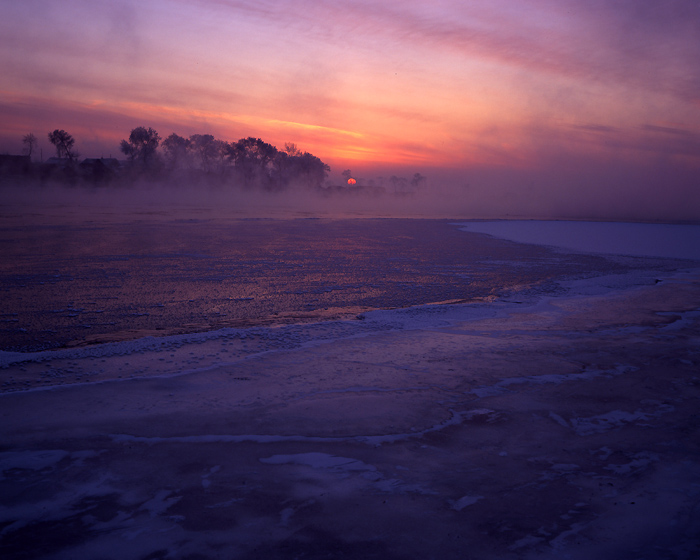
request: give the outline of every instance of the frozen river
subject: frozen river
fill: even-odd
[[[443,220],[174,220],[13,226],[3,229],[3,350],[0,354],[0,554],[3,558],[80,559],[310,558],[641,559],[698,557],[700,457],[696,404],[700,395],[700,280],[697,261],[646,257],[644,251],[561,250],[504,239],[511,231],[478,232],[479,222],[457,225]]]

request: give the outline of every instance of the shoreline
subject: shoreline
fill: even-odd
[[[76,385],[108,383],[137,379],[176,377],[204,372],[223,365],[232,365],[273,352],[284,351],[368,336],[379,333],[448,328],[452,325],[499,318],[507,319],[513,315],[533,313],[560,303],[599,298],[615,298],[652,288],[660,283],[691,281],[700,282],[700,266],[658,274],[657,270],[648,271],[641,269],[621,274],[563,281],[562,286],[567,292],[557,295],[541,294],[530,300],[501,298],[490,301],[423,304],[404,308],[368,310],[353,318],[333,319],[312,322],[257,325],[245,328],[228,327],[207,331],[199,331],[159,336],[152,335],[32,352],[0,352],[0,397],[17,392],[43,391]],[[197,360],[198,367],[172,373],[171,368],[179,360],[186,364],[192,349],[202,355],[202,348],[218,346],[221,342],[231,346],[224,353],[203,365]],[[138,372],[124,373],[131,366],[130,357],[145,354],[149,358],[140,358]],[[101,360],[99,371],[95,371],[94,360]],[[81,368],[74,365],[84,360],[89,364]],[[50,373],[42,370],[47,362],[50,366]]]

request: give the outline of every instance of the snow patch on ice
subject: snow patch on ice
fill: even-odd
[[[533,535],[528,535],[518,540],[514,544],[509,547],[510,550],[517,550],[521,548],[537,546],[545,541],[544,537],[540,537]]]
[[[626,475],[634,472],[638,472],[644,470],[651,464],[659,460],[659,456],[657,454],[649,452],[641,452],[634,455],[631,461],[625,464],[611,464],[604,467],[605,469],[613,472],[618,475]]]
[[[633,412],[616,410],[603,414],[585,418],[572,418],[570,421],[575,432],[581,436],[585,436],[605,432],[622,427],[627,424],[652,420],[662,415],[673,411],[675,407],[662,403],[658,403],[654,408],[646,411],[639,409]]]
[[[377,435],[342,436],[332,437],[296,435],[268,435],[252,434],[230,435],[223,434],[217,435],[212,434],[208,435],[156,437],[138,436],[123,434],[114,434],[110,436],[113,441],[119,443],[143,443],[151,445],[162,443],[240,443],[244,442],[267,443],[294,442],[326,443],[345,442],[357,442],[377,446],[388,443],[393,443],[410,439],[422,437],[429,433],[440,431],[449,427],[460,424],[464,421],[476,418],[485,418],[489,421],[499,417],[495,411],[488,409],[473,409],[460,412],[451,411],[451,417],[423,430],[404,433]]]
[[[69,452],[64,450],[41,450],[37,451],[15,451],[0,453],[0,480],[5,479],[2,475],[6,472],[14,469],[37,470],[41,470],[53,466],[69,455]]]
[[[569,423],[562,417],[554,412],[550,411],[549,413],[549,417],[556,421],[557,423],[566,428],[570,427]]]
[[[278,465],[291,464],[303,465],[318,469],[327,469],[337,471],[376,471],[375,467],[367,464],[355,459],[330,455],[326,453],[314,452],[285,455],[274,455],[270,457],[259,459],[261,463]]]
[[[83,499],[98,496],[103,496],[114,493],[115,489],[110,484],[110,475],[101,475],[97,479],[82,483],[77,487],[62,489],[54,494],[49,494],[46,498],[36,502],[22,502],[11,506],[0,502],[0,526],[5,525],[0,532],[0,537],[20,529],[38,521],[53,521],[65,519],[75,514],[75,506]]]
[[[626,365],[618,365],[611,369],[602,370],[590,368],[580,373],[558,374],[547,374],[530,376],[507,378],[491,386],[479,387],[468,392],[481,398],[500,395],[509,391],[508,387],[514,385],[525,384],[525,383],[537,385],[542,384],[559,384],[571,381],[580,381],[593,379],[600,376],[614,376],[637,370],[638,368]],[[553,419],[566,427],[566,422],[554,415]]]
[[[163,513],[172,506],[183,498],[180,496],[174,496],[170,497],[172,490],[163,489],[158,491],[153,498],[143,503],[140,509],[148,512],[151,518],[155,517]]]
[[[688,327],[695,323],[700,317],[700,309],[696,310],[681,313],[667,312],[660,312],[659,315],[677,317],[677,319],[660,329],[664,331],[669,331],[680,330]]]
[[[472,496],[466,495],[461,498],[455,501],[451,502],[451,508],[457,511],[462,511],[463,509],[476,503],[480,500],[484,498],[483,496]]]
[[[431,494],[435,492],[418,484],[407,483],[397,478],[387,478],[373,466],[356,459],[336,456],[320,452],[309,452],[296,454],[276,455],[258,460],[262,463],[272,465],[300,465],[336,474],[343,479],[357,473],[360,478],[370,482],[373,487],[381,492],[398,493],[412,493]]]

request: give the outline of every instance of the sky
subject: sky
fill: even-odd
[[[291,141],[330,164],[334,182],[346,168],[359,178],[422,173],[437,196],[451,198],[492,213],[700,220],[700,3],[696,0],[402,0],[287,0],[110,0],[25,0],[3,3],[0,25],[0,153],[22,153],[21,137],[32,131],[39,139],[42,156],[53,155],[46,133],[60,127],[75,136],[77,149],[83,156],[119,156],[118,144],[137,126],[154,127],[163,138],[174,132],[184,136],[209,133],[228,141],[254,135],[279,147]]]

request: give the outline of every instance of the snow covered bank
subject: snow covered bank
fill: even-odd
[[[518,242],[543,245],[585,252],[654,257],[700,260],[700,225],[591,222],[519,220],[500,220],[498,221],[472,221],[458,224],[466,231],[482,233]]]

